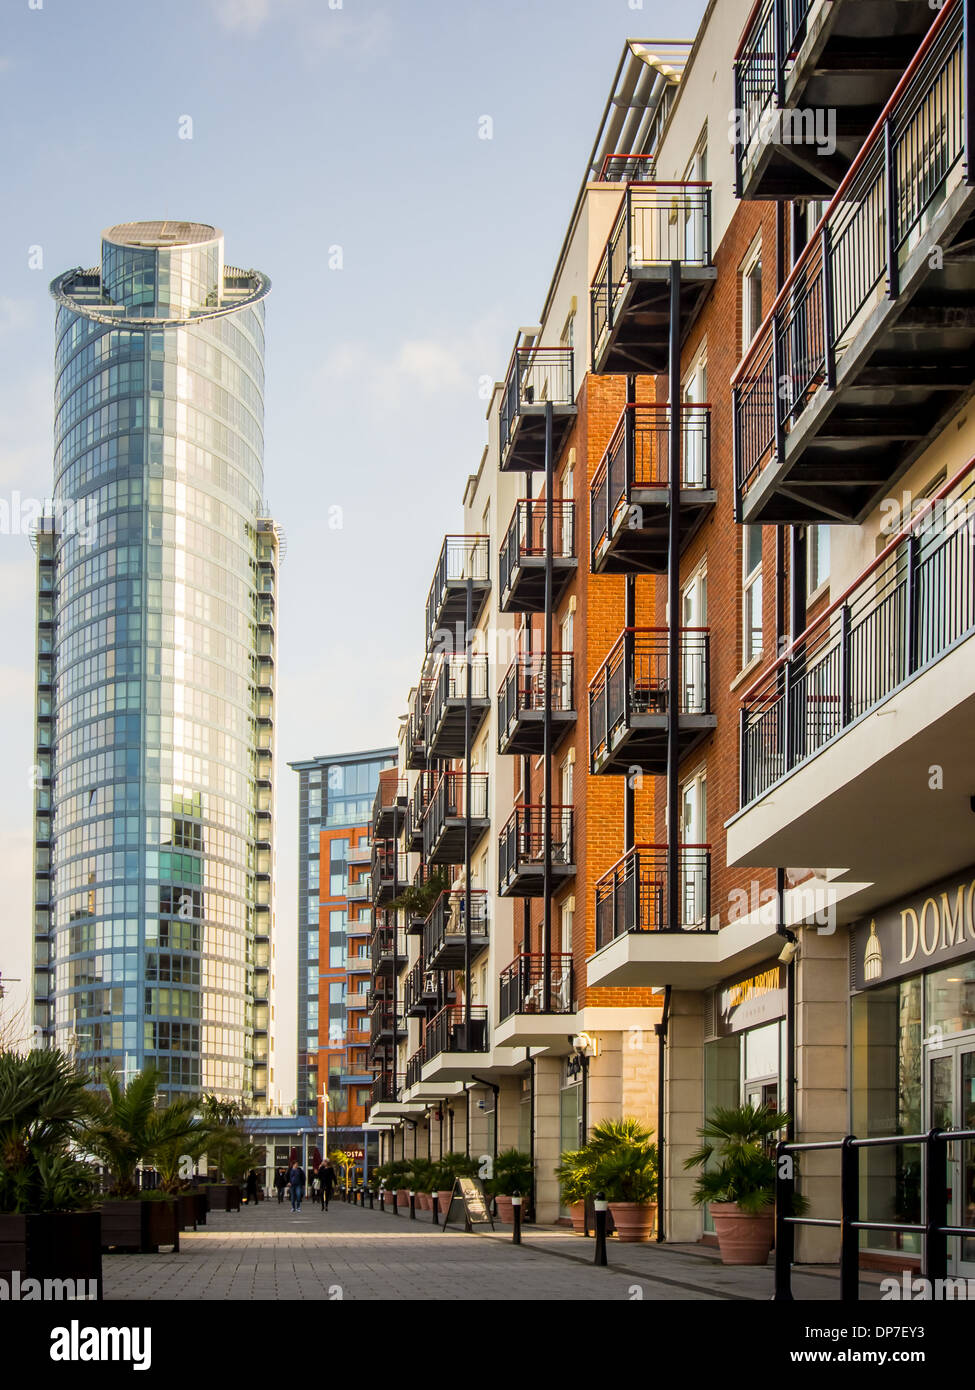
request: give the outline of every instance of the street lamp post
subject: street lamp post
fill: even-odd
[[[328,1158],[327,1139],[328,1120],[327,1118],[328,1108],[328,1096],[326,1087],[323,1085],[322,1095],[323,1111],[322,1140],[322,1157],[324,1163]]]

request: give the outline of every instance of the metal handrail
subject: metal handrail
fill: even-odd
[[[545,958],[544,954],[523,952],[501,972],[499,979],[500,1000],[499,1017],[501,1021],[517,1013],[544,1013]],[[550,1006],[547,1012],[555,1014],[567,1014],[572,1012],[572,972],[573,958],[570,953],[558,953],[551,956],[549,961],[550,991]]]
[[[669,846],[656,844],[640,844],[627,851],[595,884],[596,950],[625,934],[652,932],[711,932],[711,845],[686,843],[678,845],[678,863],[681,880],[678,902],[679,922],[673,923],[666,921],[669,896]]]

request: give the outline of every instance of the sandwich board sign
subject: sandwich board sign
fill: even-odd
[[[494,1224],[490,1212],[489,1204],[480,1181],[474,1178],[461,1177],[456,1179],[451,1194],[449,1206],[444,1218],[442,1229],[446,1230],[452,1220],[458,1221],[463,1210],[466,1232],[475,1232],[477,1227],[488,1225],[494,1230]]]

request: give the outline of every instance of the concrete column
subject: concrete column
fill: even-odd
[[[821,934],[811,928],[802,930],[796,982],[796,1140],[806,1143],[842,1138],[848,1131],[848,1045],[849,989],[848,939],[846,933]],[[810,1216],[834,1218],[840,1215],[839,1172],[839,1150],[800,1155],[800,1191],[810,1200]],[[818,1262],[838,1260],[840,1234],[835,1229],[799,1227],[797,1233],[796,1256],[799,1261]]]
[[[596,1035],[598,1039],[598,1055],[589,1059],[588,1133],[598,1123],[605,1119],[619,1119],[622,1113],[623,1075],[623,1060],[622,1035],[618,1032],[600,1032]]]
[[[540,1223],[555,1223],[559,1214],[559,1191],[554,1171],[559,1162],[561,1150],[560,1119],[560,1087],[562,1070],[560,1058],[543,1055],[536,1058],[535,1124],[536,1220]]]
[[[486,1109],[482,1109],[481,1105],[491,1104],[491,1092],[485,1088],[474,1084],[471,1088],[469,1100],[471,1123],[471,1139],[470,1150],[471,1158],[478,1162],[485,1156],[493,1156],[493,1143],[489,1134],[490,1116]]]
[[[621,1115],[635,1118],[657,1133],[659,1129],[658,1116],[658,1038],[652,1027],[625,1029],[617,1035],[620,1041],[621,1059],[621,1092],[620,1107]]]
[[[506,1076],[499,1079],[500,1089],[498,1099],[499,1114],[498,1119],[498,1147],[500,1151],[510,1148],[519,1148],[519,1124],[522,1089],[520,1076]]]
[[[673,990],[671,998],[665,1065],[665,1082],[666,1138],[664,1170],[667,1239],[676,1242],[699,1241],[702,1231],[702,1212],[690,1201],[696,1175],[684,1171],[683,1164],[687,1156],[700,1146],[698,1131],[704,1122],[704,1054],[705,997],[703,993]]]

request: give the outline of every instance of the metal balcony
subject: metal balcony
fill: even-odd
[[[667,573],[669,551],[669,472],[670,410],[668,405],[627,404],[590,485],[590,563],[592,573]],[[710,474],[710,405],[683,403],[681,409],[680,551],[684,550],[716,500]]]
[[[433,1018],[427,1028],[423,1048],[423,1061],[427,1064],[442,1053],[470,1052],[485,1053],[489,1050],[487,1007],[472,1006],[470,1024],[468,1028],[464,1005],[446,1007]]]
[[[931,24],[936,7],[923,0],[756,0],[741,38],[734,60],[736,196],[754,199],[829,198],[840,183]]]
[[[425,740],[429,756],[439,758],[465,757],[468,751],[466,744],[466,699],[468,675],[468,659],[466,654],[444,654],[439,660],[433,679],[433,685],[425,712]],[[488,663],[486,655],[475,655],[470,658],[471,719],[470,736],[472,744],[490,710],[490,699],[488,693]]]
[[[406,806],[404,833],[404,845],[407,851],[421,851],[423,846],[423,818],[439,774],[433,771],[423,771],[415,783]]]
[[[389,839],[373,841],[373,855],[371,871],[372,899],[376,907],[382,906],[395,899],[408,881],[407,855],[398,849],[397,842]]]
[[[423,938],[423,959],[427,970],[445,971],[464,968],[466,960],[466,942],[468,899],[470,903],[470,926],[472,957],[488,947],[489,939],[489,905],[487,892],[476,889],[469,891],[462,887],[442,893],[425,924]]]
[[[351,902],[371,902],[373,893],[371,876],[369,872],[360,874],[356,880],[348,882],[346,890],[346,897]],[[369,854],[373,852],[370,847]]]
[[[408,1017],[427,1018],[431,1009],[436,1007],[439,999],[438,988],[438,975],[425,969],[422,959],[414,965],[406,979],[404,989],[404,1011]]]
[[[680,845],[679,850],[679,870],[678,915],[676,921],[669,921],[667,845],[638,845],[621,858],[610,871],[597,881],[595,899],[595,934],[597,951],[624,934],[656,932],[709,932],[711,866],[710,845]]]
[[[970,461],[860,575],[857,580],[816,619],[744,694],[741,710],[741,806],[746,807],[843,736],[853,726],[975,634],[975,462]]]
[[[544,716],[546,704],[546,665],[544,653],[519,655],[508,671],[498,693],[498,750],[500,754],[521,754],[542,753],[544,744]],[[552,739],[554,748],[568,730],[574,727],[577,717],[574,694],[574,658],[572,653],[552,652],[551,681]]]
[[[544,891],[544,841],[545,809],[539,805],[527,805],[517,807],[499,835],[499,892],[500,896],[541,897]],[[555,805],[548,810],[551,833],[551,882],[553,891],[573,877],[576,871],[574,859],[574,813],[572,807]]]
[[[396,837],[403,828],[408,794],[408,784],[406,778],[389,778],[381,774],[373,804],[372,815],[372,833],[374,839]]]
[[[371,949],[372,970],[374,975],[394,974],[405,960],[405,951],[397,946],[395,928],[377,927],[373,933]]]
[[[394,1078],[388,1074],[384,1074],[375,1078],[372,1084],[372,1104],[375,1105],[384,1102],[393,1103],[397,1101],[399,1092]]]
[[[552,459],[556,460],[577,415],[574,386],[574,355],[572,347],[516,347],[510,361],[499,413],[501,471],[533,471],[545,468],[545,416],[547,402],[552,404]]]
[[[975,212],[972,159],[974,110],[963,101],[963,74],[971,63],[965,24],[969,0],[948,0],[797,262],[733,377],[736,503],[739,521],[763,524],[861,522],[907,468],[936,439],[975,385]]]
[[[411,1056],[407,1061],[405,1072],[405,1086],[407,1090],[419,1083],[421,1079],[424,1056],[424,1050],[421,1045]]]
[[[518,500],[499,553],[499,606],[504,612],[535,613],[544,612],[545,598],[546,503],[544,498]],[[577,569],[573,500],[553,498],[553,572],[552,603],[558,603]]]
[[[471,625],[476,625],[490,593],[490,538],[485,535],[458,536],[449,534],[444,540],[426,604],[426,634],[428,651],[434,646],[440,636],[448,634],[455,650],[463,649],[467,615],[467,590],[470,583],[472,608]]]
[[[668,707],[675,694],[669,671],[669,631],[665,628],[626,628],[589,686],[590,772],[626,775],[635,767],[659,776],[667,772]],[[679,700],[679,759],[683,759],[716,725],[716,717],[710,710],[710,630],[686,628],[680,632],[680,668],[675,697]]]
[[[422,676],[413,693],[408,722],[406,752],[406,766],[411,770],[424,770],[430,765],[426,745],[425,722],[425,710],[433,684],[433,676]]]
[[[406,1034],[403,1017],[391,1002],[381,1002],[374,1005],[370,1013],[370,1041],[373,1046],[380,1044],[400,1041]]]
[[[547,1010],[545,998],[545,963],[543,954],[522,953],[500,974],[500,998],[499,1021],[503,1021],[514,1015],[547,1013],[563,1015],[575,1012],[572,985],[572,955],[565,953],[551,955],[549,966],[549,997]]]
[[[465,860],[466,828],[469,822],[472,850],[489,828],[489,776],[485,773],[470,773],[470,804],[467,803],[467,775],[463,771],[440,774],[423,819],[423,856],[428,866],[460,864]]]
[[[653,181],[656,170],[656,154],[639,154],[615,152],[605,156],[598,177],[598,182],[614,182],[626,184],[632,182],[645,183]]]
[[[667,371],[670,334],[670,267],[675,260],[681,267],[679,335],[683,341],[717,275],[711,260],[711,185],[702,183],[628,184],[590,291],[592,370],[598,374],[659,374]]]

